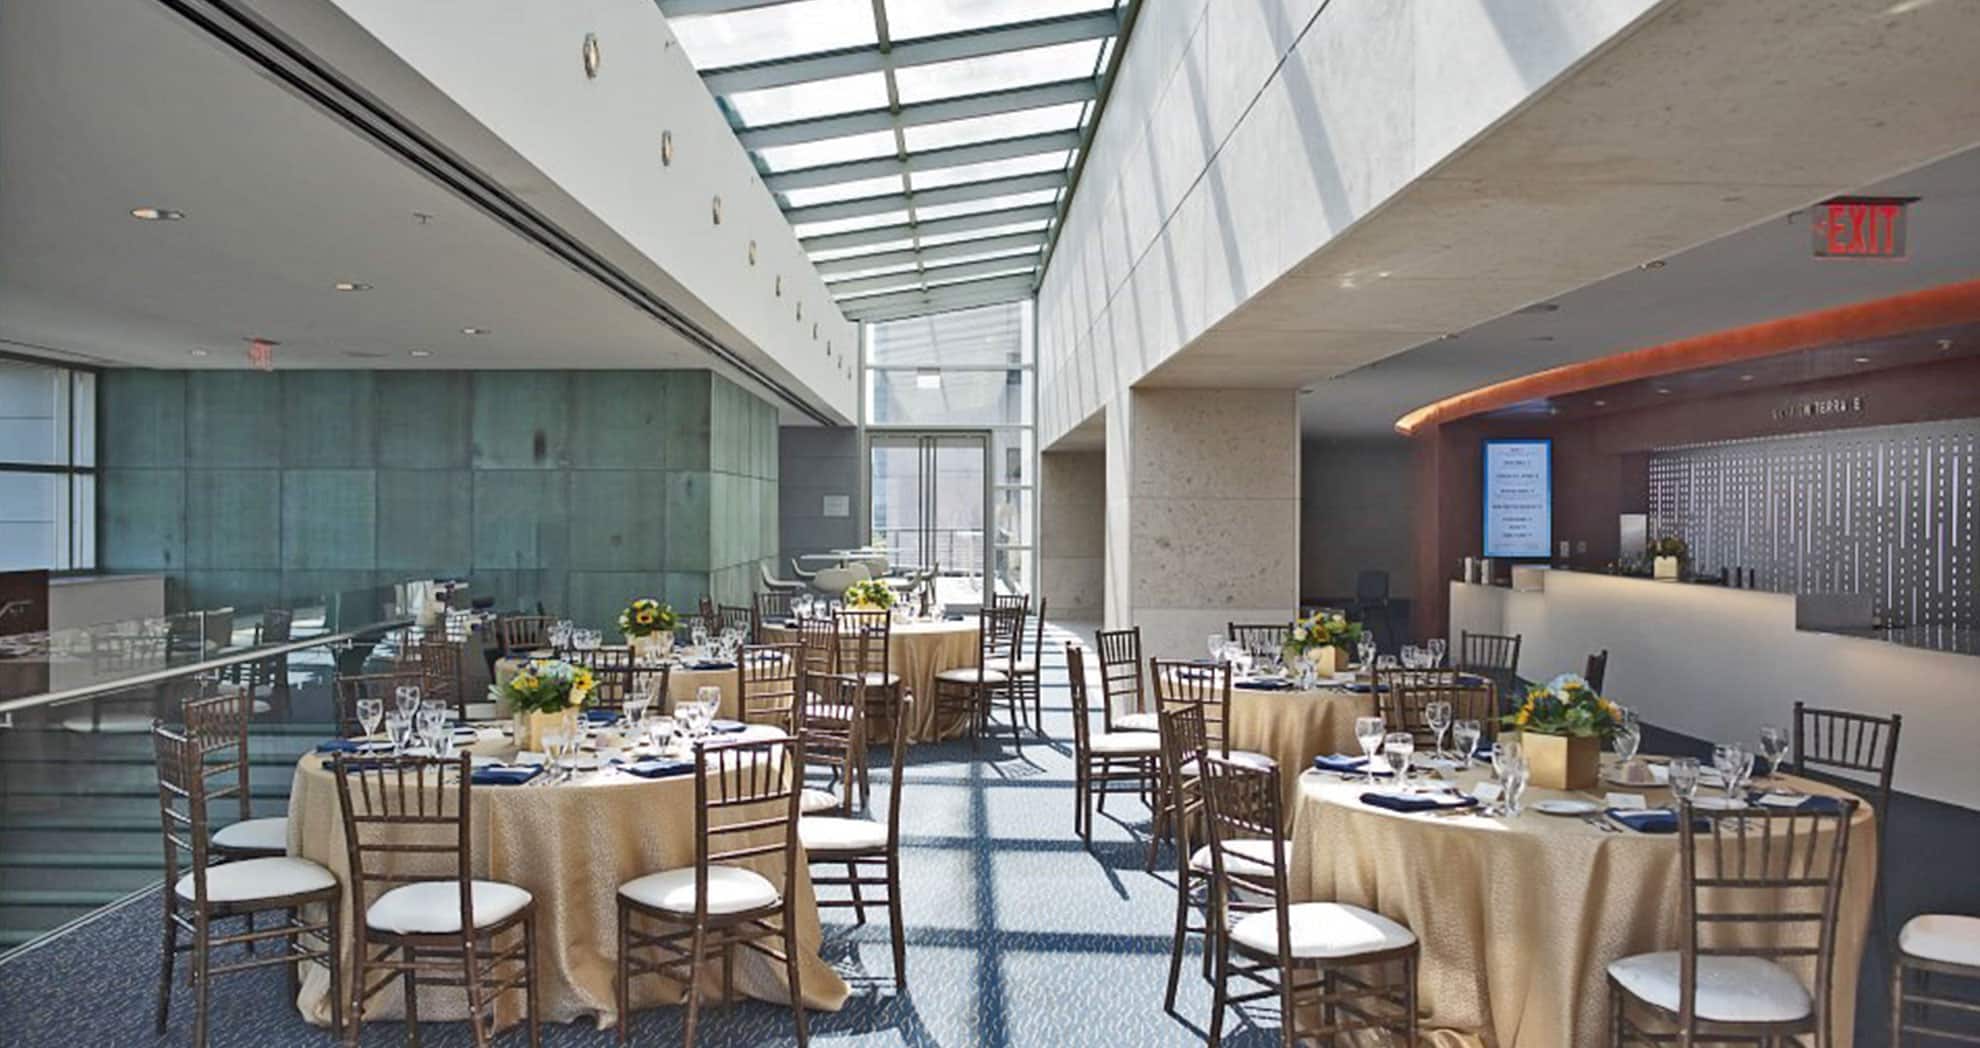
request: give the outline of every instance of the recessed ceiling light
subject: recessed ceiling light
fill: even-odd
[[[1593,402],[1595,407],[1603,407],[1607,404],[1606,400],[1598,399]]]
[[[462,334],[470,336],[478,336],[487,334],[489,330],[481,328],[469,326],[461,329]]]
[[[1871,363],[1871,358],[1867,356],[1858,356],[1854,358],[1854,362],[1858,364],[1866,364]]]
[[[342,292],[358,292],[371,290],[373,285],[367,283],[347,281],[339,281],[334,286],[335,290]]]
[[[1938,340],[1937,344],[1940,351],[1950,350],[1954,344],[1953,340],[1948,338],[1943,338]]]
[[[1667,264],[1665,260],[1659,259],[1653,259],[1642,264],[1640,268],[1647,270],[1654,270],[1664,268]]]
[[[1742,374],[1738,379],[1742,382],[1750,382],[1754,380],[1755,376],[1751,374]]]
[[[191,356],[198,357],[204,357],[209,355],[209,350],[202,348],[194,348],[189,351]]]
[[[1669,388],[1659,387],[1654,391],[1660,395],[1667,395],[1672,392]]]
[[[148,221],[177,221],[184,218],[184,213],[175,209],[152,207],[139,207],[131,209],[130,214],[135,218]]]
[[[409,356],[416,358],[423,358],[430,357],[433,353],[429,350],[423,349],[413,349],[409,351]]]

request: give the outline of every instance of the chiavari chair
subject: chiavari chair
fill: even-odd
[[[601,646],[591,649],[574,649],[565,657],[574,665],[580,665],[592,670],[594,684],[587,703],[594,708],[621,711],[628,698],[638,693],[639,681],[637,677],[649,672],[652,668],[639,666],[629,646]],[[665,694],[663,680],[661,695]]]
[[[1516,684],[1522,639],[1521,635],[1503,635],[1462,631],[1455,664],[1457,669],[1482,676],[1492,681],[1502,694],[1512,694]]]
[[[787,733],[795,732],[794,714],[800,685],[801,661],[801,645],[795,643],[746,645],[742,650],[737,668],[737,690],[740,718],[744,723],[772,725]]]
[[[1251,763],[1270,764],[1271,757],[1253,752],[1231,750],[1229,743],[1228,724],[1233,670],[1228,662],[1150,659],[1150,671],[1159,715],[1179,706],[1193,706],[1202,710],[1206,744],[1211,752]],[[1192,802],[1198,770],[1192,762],[1171,765],[1165,743],[1162,774],[1158,782],[1157,806],[1146,867],[1152,871],[1154,853],[1159,839],[1173,834],[1179,855],[1186,860],[1190,852],[1187,828],[1195,808]]]
[[[1028,709],[1031,729],[1042,738],[1045,734],[1042,722],[1042,681],[1041,672],[1045,650],[1043,645],[1046,620],[1047,600],[1041,596],[1034,612],[1027,611],[1032,627],[1032,639],[1029,657],[1025,656],[1021,636],[1016,658],[1013,663],[1012,680],[1013,697],[1018,706]]]
[[[395,670],[387,673],[367,674],[340,674],[335,680],[339,733],[347,737],[354,737],[364,729],[357,715],[357,704],[360,699],[379,699],[383,709],[389,712],[394,708],[396,689],[401,686],[422,686],[423,679],[420,673]]]
[[[828,768],[837,792],[806,788],[801,797],[801,807],[805,814],[820,814],[837,808],[842,814],[864,809],[870,792],[865,771],[870,703],[868,678],[862,673],[826,673],[807,677],[796,706],[797,734],[805,740],[809,766]],[[864,665],[880,649],[885,633],[874,627],[856,636],[863,646],[844,653],[849,664]]]
[[[1414,933],[1401,923],[1361,907],[1334,902],[1290,902],[1287,877],[1288,843],[1280,838],[1280,769],[1225,759],[1210,753],[1203,760],[1202,799],[1208,831],[1210,928],[1214,992],[1209,1044],[1220,1042],[1224,1012],[1228,1006],[1277,997],[1281,1012],[1281,1042],[1288,1046],[1309,1038],[1332,1045],[1338,1035],[1378,1029],[1400,1036],[1404,1045],[1417,1043],[1416,972],[1421,947]],[[1233,994],[1232,982],[1241,979],[1260,988]],[[1301,1021],[1317,1014],[1322,1025],[1301,1030]],[[1400,966],[1400,980],[1388,979],[1391,966]]]
[[[798,624],[797,630],[801,656],[800,674],[806,678],[825,675],[835,672],[837,644],[836,622],[827,616],[802,619]]]
[[[1237,643],[1248,652],[1268,651],[1277,652],[1284,648],[1290,636],[1290,626],[1286,624],[1243,624],[1232,622],[1227,624],[1227,635],[1230,641]]]
[[[1075,831],[1084,841],[1091,842],[1092,810],[1096,804],[1101,813],[1115,783],[1131,783],[1145,801],[1149,800],[1159,773],[1161,742],[1158,732],[1133,731],[1093,733],[1091,722],[1084,651],[1075,643],[1066,644],[1066,654],[1073,715],[1075,794]]]
[[[792,601],[795,591],[788,589],[772,589],[755,595],[754,602],[759,631],[763,622],[775,621],[785,622],[792,618]]]
[[[997,609],[1029,609],[1029,595],[1020,593],[992,593],[990,606]]]
[[[718,606],[711,596],[704,594],[699,598],[698,617],[704,626],[710,634],[719,634],[721,627],[721,618]]]
[[[860,674],[866,684],[869,722],[877,712],[880,724],[890,724],[896,715],[903,695],[902,678],[890,670],[892,615],[890,611],[878,609],[839,609],[833,613],[835,642],[832,672],[842,675]],[[878,631],[877,644],[871,632]]]
[[[1208,922],[1191,924],[1190,914],[1208,909],[1198,904],[1196,896],[1202,886],[1189,861],[1188,824],[1200,815],[1200,798],[1194,778],[1181,775],[1180,769],[1199,766],[1210,751],[1204,706],[1197,704],[1176,704],[1157,711],[1160,748],[1157,822],[1151,833],[1146,871],[1153,873],[1153,856],[1163,822],[1177,827],[1175,920],[1164,1009],[1173,1015],[1183,956],[1189,934],[1210,935],[1214,929]],[[1204,976],[1209,977],[1211,950],[1204,950]]]
[[[818,908],[852,908],[859,923],[865,923],[867,906],[887,906],[897,990],[905,990],[905,944],[900,877],[900,810],[905,787],[903,772],[908,733],[906,716],[895,716],[892,721],[890,741],[890,790],[885,821],[853,817],[845,809],[832,813],[803,813],[798,820],[798,835],[813,871],[812,885],[846,889],[847,897],[816,899]],[[840,704],[863,705],[861,694],[869,686],[856,678],[836,678]],[[815,872],[820,867],[844,867],[844,874]]]
[[[478,1048],[489,1046],[496,1003],[504,992],[523,991],[530,1045],[541,1043],[536,984],[536,936],[533,895],[519,886],[471,877],[471,760],[466,753],[452,759],[407,756],[351,758],[340,753],[333,760],[349,862],[352,898],[364,915],[356,924],[355,963],[346,1044],[357,1045],[367,1001],[396,981],[403,985],[408,1043],[417,1043],[419,985],[461,986],[466,992],[470,1028]]]
[[[1980,1017],[1980,1002],[1970,993],[1974,986],[1980,986],[1980,917],[1944,914],[1922,914],[1907,921],[1899,934],[1892,979],[1891,1047],[1902,1048],[1907,1033],[1945,1041],[1980,1044],[1980,1034],[1970,1021]],[[1927,1008],[1968,1017],[1969,1023],[1965,1032],[1949,1028]],[[1968,981],[1968,994],[1958,997],[1946,995],[1934,986],[1949,978]]]
[[[555,620],[549,615],[500,615],[495,622],[495,632],[499,654],[503,657],[525,656],[534,651],[548,646],[549,629]]]
[[[1877,880],[1875,916],[1880,929],[1889,927],[1884,904],[1884,844],[1893,793],[1893,782],[1902,715],[1884,717],[1848,711],[1808,707],[1798,700],[1794,705],[1793,746],[1794,770],[1804,777],[1845,789],[1871,802],[1876,815]]]
[[[684,1046],[695,1044],[700,1002],[695,976],[705,957],[721,956],[725,1002],[733,996],[733,956],[738,946],[754,950],[785,967],[798,1045],[809,1043],[797,944],[798,914],[795,902],[799,855],[799,787],[807,754],[801,737],[742,741],[701,742],[695,745],[695,853],[693,865],[646,875],[621,885],[617,894],[618,961],[615,994],[619,1017],[618,1043],[629,1043],[632,979],[649,974],[673,978],[688,988]],[[751,867],[780,865],[781,885]]]
[[[1375,670],[1373,696],[1376,715],[1383,717],[1389,732],[1409,732],[1416,740],[1419,748],[1427,748],[1437,741],[1436,734],[1428,724],[1426,709],[1430,702],[1442,701],[1450,704],[1452,722],[1477,719],[1481,724],[1481,740],[1496,740],[1499,720],[1496,692],[1490,683],[1463,684],[1454,668]]]
[[[208,1038],[211,983],[217,976],[277,965],[286,968],[290,1001],[299,993],[300,963],[321,963],[330,975],[333,1027],[342,1034],[340,927],[341,887],[329,869],[303,859],[271,855],[211,864],[207,802],[227,788],[209,793],[207,779],[227,769],[207,762],[208,747],[197,735],[176,733],[154,722],[153,737],[164,854],[164,921],[155,1023],[161,1035],[168,1024],[175,962],[179,953],[190,953],[188,980],[196,1001],[192,1044],[204,1048]],[[215,935],[216,923],[265,913],[280,915],[275,925],[257,930],[250,919],[244,932]],[[249,948],[247,959],[215,964],[214,951],[240,944]],[[279,939],[281,948],[273,955],[255,956],[254,945]],[[321,912],[323,920],[312,919],[310,911]]]
[[[1109,733],[1123,731],[1157,731],[1156,713],[1149,701],[1144,679],[1139,626],[1118,630],[1096,632],[1096,644],[1099,656],[1103,729]]]
[[[751,604],[742,606],[720,605],[716,609],[715,624],[710,630],[711,634],[718,635],[729,629],[739,630],[743,635],[746,643],[762,643],[761,628],[755,606]]]
[[[222,671],[224,680],[255,692],[264,690],[279,691],[286,694],[288,690],[287,654],[231,665]],[[259,646],[285,643],[292,639],[293,611],[281,608],[270,608],[260,612],[260,619],[253,631],[253,645]]]
[[[1583,678],[1594,692],[1601,694],[1605,680],[1609,653],[1606,648],[1599,652],[1590,654],[1586,660]]]
[[[205,758],[208,777],[231,774],[232,782],[224,789],[236,798],[236,820],[214,831],[210,844],[222,858],[247,858],[286,855],[288,819],[284,816],[254,818],[252,814],[248,729],[251,718],[251,699],[246,693],[191,699],[181,706],[185,735],[199,745]],[[208,801],[224,796],[222,790],[210,789],[205,796]]]
[[[1851,823],[1859,802],[1852,798],[1825,798],[1826,802],[1806,809],[1751,807],[1736,811],[1695,809],[1688,801],[1677,804],[1681,872],[1679,950],[1627,956],[1607,965],[1613,1047],[1631,1043],[1705,1043],[1736,1039],[1776,1045],[1781,1039],[1812,1035],[1817,1046],[1834,1045],[1835,1018],[1829,1013],[1838,908]],[[1632,1004],[1660,1020],[1654,1030],[1642,1028],[1630,1014]],[[1783,961],[1813,969],[1809,986]]]
[[[948,669],[937,673],[935,681],[937,723],[948,723],[951,717],[965,717],[973,752],[979,748],[981,735],[988,728],[992,704],[998,696],[1011,697],[1011,673],[1025,614],[1022,606],[986,606],[979,609],[979,651],[975,665]],[[1010,710],[1012,739],[1020,757],[1023,750],[1021,717],[1013,699]]]
[[[418,674],[423,698],[442,701],[458,716],[464,716],[464,701],[460,669],[463,645],[436,635],[440,632],[437,628],[434,633],[407,640],[402,646],[394,665],[394,673]]]

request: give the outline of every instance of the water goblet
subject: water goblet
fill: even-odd
[[[1679,757],[1671,760],[1668,766],[1668,784],[1675,800],[1687,803],[1691,802],[1695,796],[1699,784],[1700,764],[1696,758],[1688,757]]]
[[[1359,664],[1364,671],[1372,669],[1377,647],[1374,637],[1371,633],[1364,633],[1357,641],[1357,652]]]
[[[1208,634],[1207,641],[1208,654],[1212,662],[1224,661],[1226,639],[1224,634]]]
[[[1376,781],[1374,773],[1374,756],[1381,743],[1386,730],[1386,723],[1381,716],[1362,716],[1355,719],[1355,734],[1363,752],[1364,768],[1367,773],[1368,784],[1374,785]]]
[[[394,755],[402,754],[411,721],[407,714],[395,709],[384,714],[384,722]]]
[[[1384,759],[1404,793],[1413,792],[1409,775],[1409,771],[1414,748],[1414,736],[1407,732],[1395,732],[1385,736],[1382,741]]]
[[[1492,766],[1496,779],[1503,789],[1498,810],[1501,814],[1508,813],[1503,791],[1514,765],[1524,764],[1523,746],[1517,741],[1502,739],[1495,745],[1492,756]]]
[[[1466,719],[1453,721],[1453,739],[1459,751],[1458,756],[1461,769],[1470,769],[1478,741],[1482,736],[1482,723],[1477,720]]]
[[[1787,730],[1777,725],[1766,725],[1761,728],[1759,737],[1761,752],[1769,762],[1768,777],[1776,779],[1779,775],[1779,767],[1790,749],[1790,736]]]
[[[1387,654],[1381,654],[1376,657],[1375,665],[1378,670],[1391,671],[1399,668],[1398,656]]]
[[[1426,648],[1430,661],[1430,668],[1442,667],[1447,649],[1445,638],[1431,638],[1426,641]]]
[[[381,698],[359,698],[355,705],[355,712],[366,739],[376,733],[384,714],[384,706]]]
[[[1503,780],[1503,785],[1506,811],[1509,816],[1518,816],[1522,810],[1521,801],[1529,780],[1530,768],[1528,761],[1522,756],[1508,761]]]
[[[395,688],[395,702],[399,713],[409,720],[421,706],[422,697],[420,688],[416,685],[401,685]]]
[[[718,716],[722,695],[722,691],[719,686],[711,685],[703,685],[697,688],[696,699],[703,711],[704,720],[711,722]]]
[[[1635,710],[1619,707],[1620,716],[1618,725],[1611,738],[1611,743],[1622,764],[1626,767],[1634,760],[1641,743],[1641,725]]]
[[[1451,724],[1453,711],[1451,702],[1440,700],[1425,703],[1424,712],[1426,724],[1434,734],[1436,742],[1435,755],[1440,758],[1444,756],[1443,739]]]

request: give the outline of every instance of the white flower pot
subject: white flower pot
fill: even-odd
[[[1656,556],[1653,562],[1653,578],[1660,580],[1675,580],[1679,578],[1680,572],[1680,563],[1679,558],[1672,556]]]

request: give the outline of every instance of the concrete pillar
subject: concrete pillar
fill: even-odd
[[[1227,622],[1287,622],[1297,613],[1299,570],[1299,422],[1296,392],[1287,390],[1132,389],[1114,399],[1107,416],[1106,624],[1111,628],[1140,625],[1147,656],[1202,657],[1206,634],[1223,631]]]
[[[1104,450],[1047,452],[1040,455],[1038,592],[1047,602],[1049,618],[1060,621],[1100,622],[1104,603],[1104,559],[1106,540],[1106,466]]]

